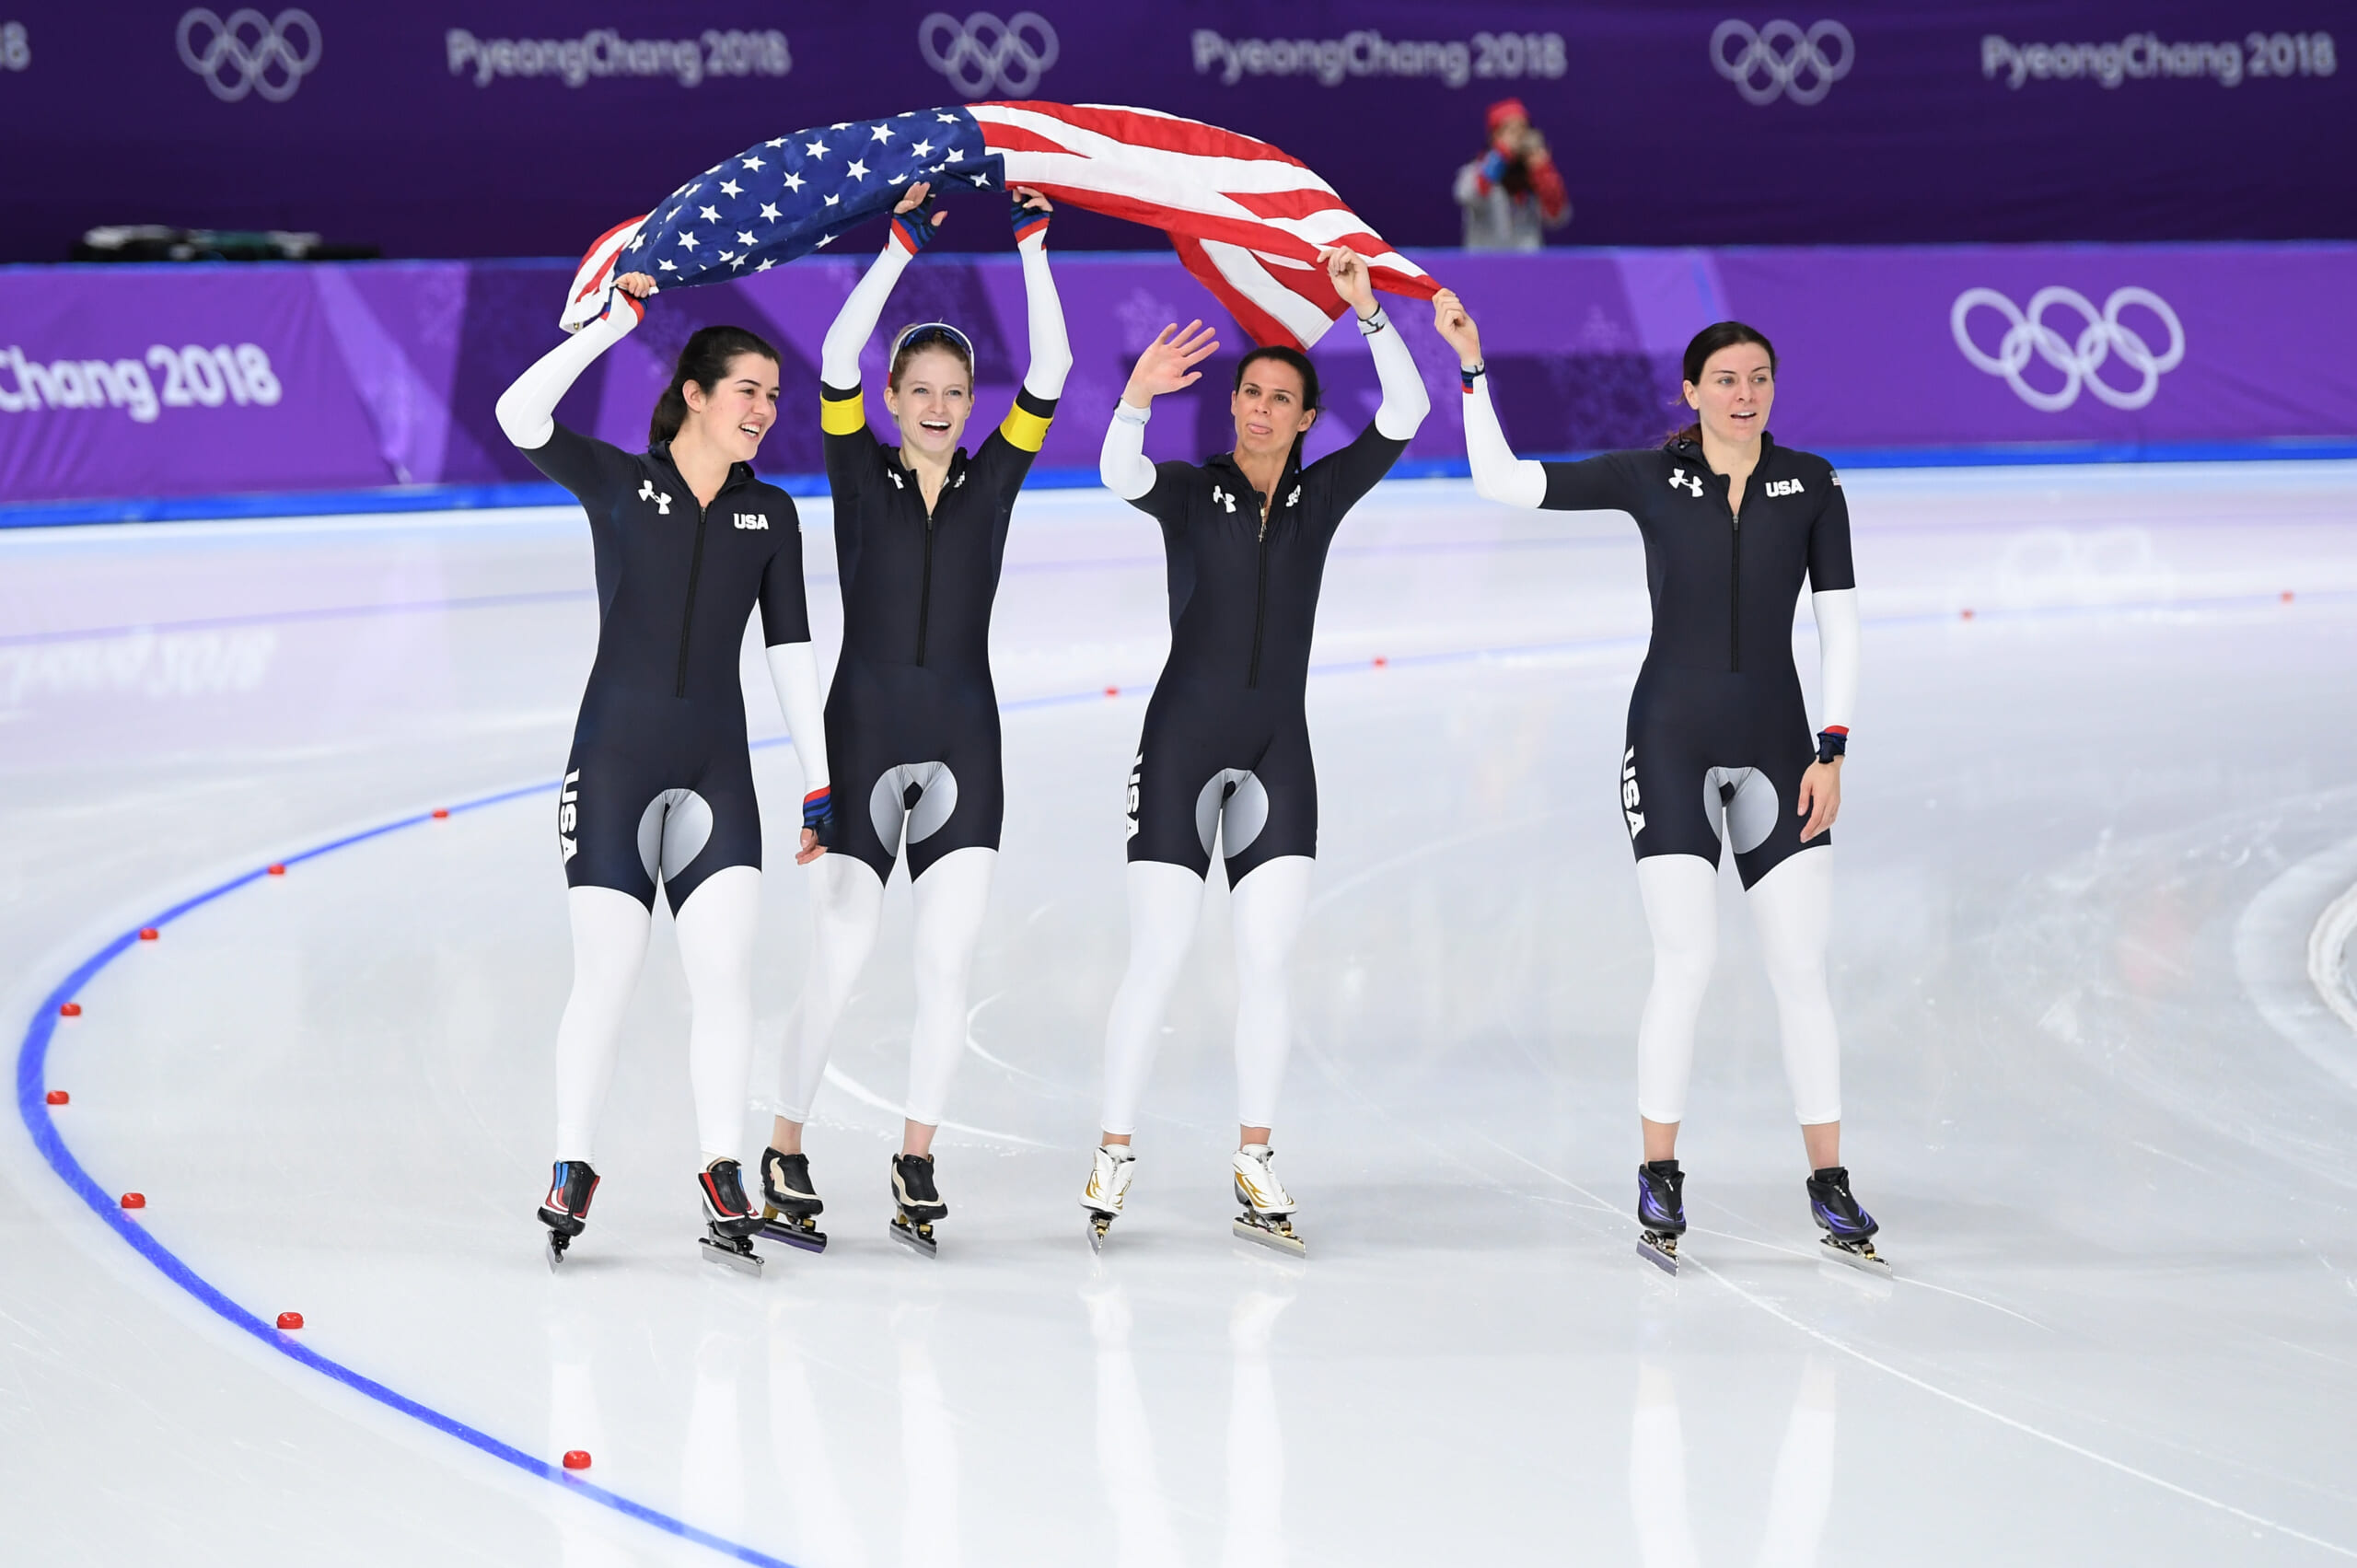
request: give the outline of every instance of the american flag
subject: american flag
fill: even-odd
[[[1322,248],[1341,245],[1365,256],[1376,287],[1428,298],[1438,285],[1373,231],[1324,180],[1269,144],[1194,121],[1134,108],[1024,101],[981,103],[823,126],[760,143],[682,185],[651,212],[599,237],[576,274],[562,321],[571,331],[598,316],[616,273],[643,271],[668,289],[756,273],[828,245],[859,224],[888,213],[912,182],[978,191],[1034,187],[1058,203],[1163,228],[1186,266],[1259,343],[1309,346],[1345,309],[1316,258]]]

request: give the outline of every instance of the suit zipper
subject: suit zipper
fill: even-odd
[[[929,509],[925,520],[919,616],[915,653],[915,664],[922,668],[926,661],[929,618],[930,591],[935,540],[935,519]]]
[[[689,658],[692,616],[704,547],[708,508],[699,503],[698,519],[683,610],[675,693],[679,699],[688,696]]]
[[[1255,626],[1248,683],[1248,689],[1257,689],[1263,643],[1268,580],[1269,522],[1265,512],[1260,525],[1258,554],[1258,585]]]
[[[1730,614],[1730,639],[1729,673],[1739,673],[1740,599],[1740,530],[1739,517],[1730,503],[1730,545],[1731,554],[1729,607]]]

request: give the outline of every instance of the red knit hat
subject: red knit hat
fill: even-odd
[[[1494,135],[1504,122],[1510,118],[1519,117],[1527,122],[1530,117],[1525,104],[1518,98],[1507,98],[1492,104],[1487,110],[1487,128],[1490,134]]]

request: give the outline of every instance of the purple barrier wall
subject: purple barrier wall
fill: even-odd
[[[169,0],[0,7],[0,141],[10,157],[0,261],[59,261],[87,226],[130,223],[314,230],[408,257],[571,255],[700,169],[760,138],[941,102],[1023,98],[1134,104],[1196,118],[1270,140],[1318,170],[1395,244],[1456,244],[1455,170],[1482,151],[1484,106],[1519,94],[1555,147],[1575,210],[1569,238],[1594,245],[2357,238],[2357,204],[2341,167],[2357,138],[2357,74],[2338,58],[2356,40],[2347,0],[1840,0],[1804,10],[1641,0],[1371,0],[1276,7],[1256,0],[1190,0],[1184,6],[1026,0],[991,11],[909,0],[784,6],[733,0],[597,6],[568,0],[315,0],[250,8]],[[1154,236],[1102,219],[1059,226],[1070,246],[1155,248]]]
[[[1526,257],[1419,256],[1477,315],[1508,435],[1528,454],[1651,443],[1674,424],[1678,351],[1700,325],[1729,316],[1751,321],[1776,340],[1783,361],[1776,433],[1791,444],[1839,451],[2082,443],[2118,451],[2357,437],[2357,244],[2293,246],[1559,252]],[[23,502],[529,482],[539,476],[499,436],[491,407],[509,378],[551,343],[568,263],[7,269],[0,294],[0,502]],[[764,445],[763,469],[791,475],[819,471],[816,367],[822,334],[865,259],[808,259],[754,279],[661,296],[640,330],[582,378],[560,413],[570,424],[634,447],[678,345],[701,324],[741,321],[782,347],[786,417]],[[1171,257],[1063,255],[1055,263],[1077,363],[1041,466],[1092,470],[1104,418],[1137,351],[1164,323],[1200,315],[1222,326],[1224,345],[1199,390],[1163,401],[1148,436],[1154,456],[1195,458],[1230,444],[1223,388],[1244,340]],[[911,266],[886,321],[946,318],[970,330],[981,359],[980,418],[998,418],[1023,369],[1025,302],[1013,257],[925,256]],[[1456,366],[1421,304],[1391,302],[1423,366],[1435,406],[1410,455],[1427,463],[1462,458]],[[1331,411],[1311,451],[1345,440],[1370,418],[1378,393],[1366,353],[1345,330],[1318,349]],[[869,345],[868,384],[883,376],[880,343]]]

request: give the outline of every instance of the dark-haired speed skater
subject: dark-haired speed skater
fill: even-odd
[[[1829,843],[1857,685],[1859,631],[1848,515],[1838,475],[1824,459],[1776,445],[1767,429],[1775,391],[1775,353],[1761,332],[1737,322],[1719,322],[1696,334],[1683,355],[1683,397],[1697,417],[1663,447],[1559,463],[1515,459],[1492,403],[1476,327],[1452,295],[1435,301],[1441,332],[1461,356],[1468,448],[1475,486],[1485,497],[1531,508],[1628,511],[1643,534],[1653,607],[1652,637],[1630,704],[1617,796],[1634,852],[1656,963],[1639,1032],[1638,1097],[1644,1156],[1639,1174],[1640,1252],[1673,1273],[1685,1222],[1676,1144],[1690,1075],[1696,1019],[1716,954],[1715,882],[1724,844],[1747,892],[1776,1004],[1785,1067],[1812,1173],[1805,1183],[1814,1219],[1833,1259],[1887,1272],[1871,1242],[1877,1225],[1852,1197],[1840,1156],[1840,1045],[1824,973],[1833,865]],[[1822,649],[1821,724],[1813,740],[1790,643],[1794,606],[1805,578]]]
[[[946,1215],[930,1150],[966,1040],[968,984],[1000,844],[1004,794],[998,712],[987,646],[1013,503],[1045,437],[1073,358],[1044,247],[1051,203],[1037,192],[1016,189],[1011,213],[1027,289],[1031,360],[1012,408],[970,459],[959,444],[973,405],[974,354],[968,336],[947,322],[918,323],[893,339],[884,399],[902,438],[888,447],[869,432],[861,392],[860,355],[900,273],[941,222],[920,181],[897,206],[884,250],[847,299],[822,343],[822,416],[844,615],[843,647],[826,704],[828,747],[841,787],[835,850],[816,866],[816,940],[803,1000],[784,1055],[780,1104],[761,1170],[769,1235],[809,1247],[820,1205],[801,1139],[825,1070],[832,1032],[875,942],[886,879],[905,853],[914,905],[915,999],[902,1145],[892,1163],[893,1237],[931,1257],[935,1222]]]
[[[648,450],[635,455],[555,424],[553,410],[580,372],[641,320],[653,281],[634,273],[617,281],[603,315],[533,365],[499,399],[501,428],[540,470],[577,496],[589,520],[600,615],[598,641],[558,801],[558,846],[566,874],[575,973],[555,1042],[556,1161],[539,1218],[548,1226],[552,1267],[585,1228],[598,1177],[591,1163],[595,1132],[612,1076],[622,1016],[643,967],[657,887],[668,897],[693,1007],[688,1058],[696,1107],[707,1257],[758,1274],[761,1263],[749,1240],[761,1223],[744,1195],[739,1157],[752,1049],[751,979],[762,849],[738,665],[744,629],[758,604],[769,664],[810,794],[805,803],[799,861],[819,857],[829,791],[816,663],[810,645],[796,509],[786,494],[757,479],[749,464],[775,417],[780,366],[775,349],[740,327],[709,326],[690,336],[651,421]]]
[[[1143,443],[1153,398],[1193,385],[1217,340],[1199,322],[1166,329],[1138,360],[1104,439],[1099,475],[1109,489],[1160,522],[1167,552],[1172,645],[1145,717],[1128,800],[1130,958],[1108,1022],[1101,1142],[1081,1200],[1097,1246],[1121,1211],[1135,1168],[1131,1139],[1169,995],[1192,941],[1214,843],[1224,852],[1231,890],[1239,1000],[1236,1036],[1240,1137],[1230,1172],[1238,1202],[1237,1234],[1297,1253],[1305,1249],[1290,1222],[1296,1206],[1272,1168],[1269,1137],[1291,1035],[1285,967],[1305,915],[1317,833],[1318,796],[1304,703],[1310,645],[1325,558],[1344,516],[1393,467],[1430,407],[1411,352],[1375,301],[1364,260],[1339,248],[1321,258],[1373,354],[1383,398],[1369,425],[1349,445],[1304,468],[1301,441],[1320,413],[1316,367],[1295,348],[1258,347],[1241,359],[1230,400],[1237,446],[1200,465],[1147,460]]]

